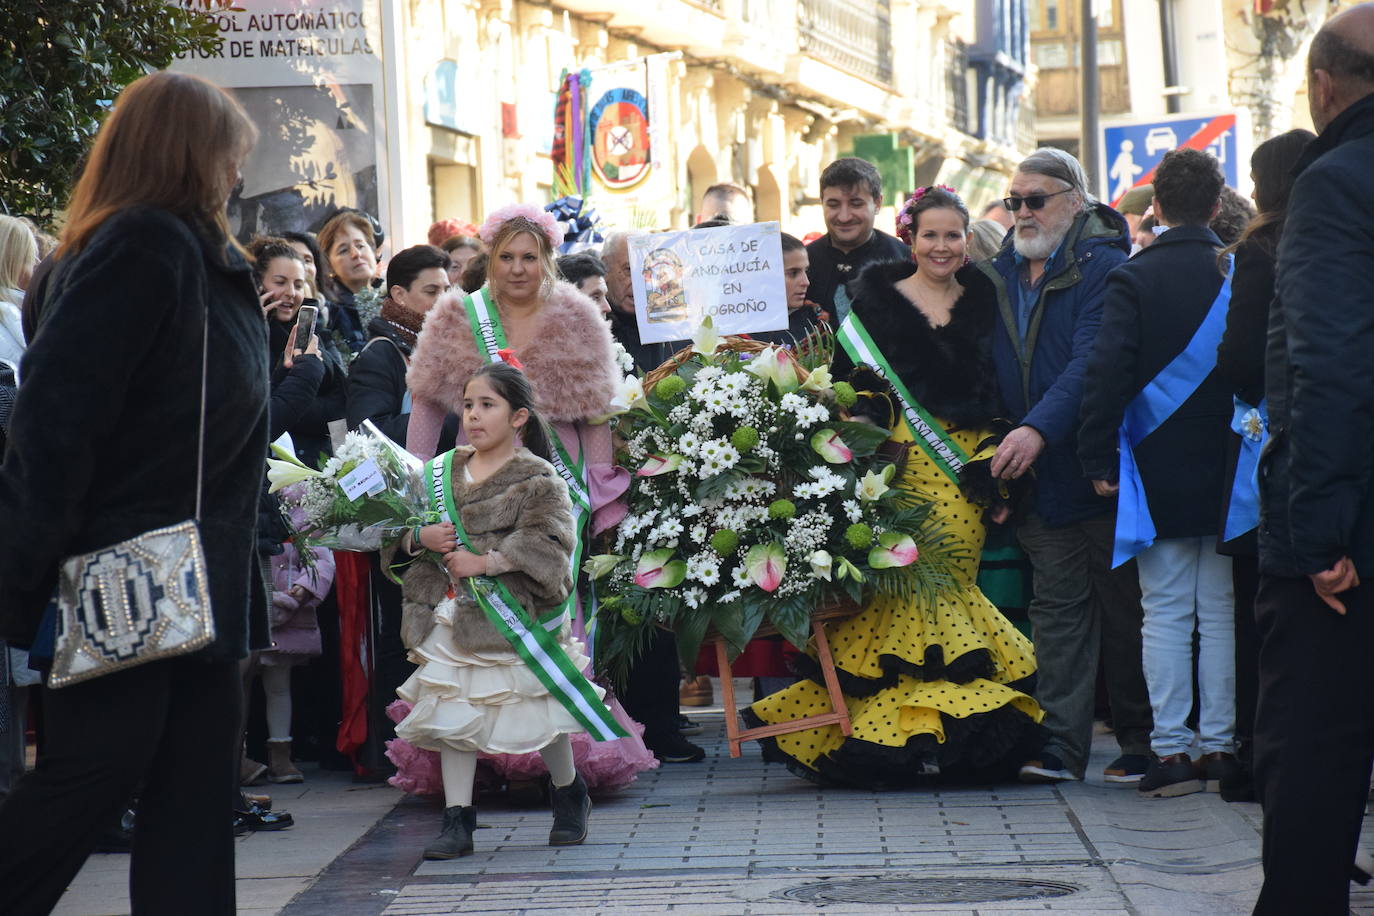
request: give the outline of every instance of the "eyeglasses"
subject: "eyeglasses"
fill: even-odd
[[[1003,205],[1013,213],[1018,211],[1023,203],[1032,211],[1037,211],[1043,208],[1049,198],[1073,191],[1072,187],[1061,191],[1048,194],[1035,194],[1024,197],[1007,197],[1002,199]]]

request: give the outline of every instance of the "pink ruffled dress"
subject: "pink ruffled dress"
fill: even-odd
[[[643,726],[632,719],[609,692],[605,702],[614,716],[630,733],[630,737],[604,742],[593,741],[584,731],[572,732],[571,739],[576,767],[592,790],[610,790],[630,785],[640,772],[656,768],[660,764],[642,740]],[[612,446],[609,426],[580,423],[553,423],[564,443],[581,444],[586,453],[587,472],[593,511],[593,533],[599,533],[619,522],[626,510],[619,498],[629,487],[629,474],[612,463]],[[399,737],[387,743],[387,756],[399,770],[390,780],[390,784],[416,795],[443,794],[439,755]],[[512,781],[538,779],[548,772],[535,747],[523,753],[480,754],[478,781],[481,786],[495,786]],[[416,399],[411,416],[408,445],[424,458],[423,449],[414,449],[414,442],[436,442],[446,411],[435,405]],[[401,696],[386,709],[393,722],[402,723],[412,715],[415,699],[423,694],[407,689],[414,677],[397,692]],[[570,629],[579,653],[571,658],[590,676],[592,660],[580,651],[586,644],[585,626],[580,609]],[[466,442],[460,433],[459,444]],[[415,675],[422,676],[423,666]],[[417,738],[419,744],[430,742]]]

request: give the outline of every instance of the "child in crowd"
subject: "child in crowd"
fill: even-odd
[[[462,420],[468,442],[428,463],[425,479],[442,520],[403,537],[401,548],[413,556],[429,550],[441,556],[452,581],[445,599],[430,611],[422,604],[407,601],[402,636],[419,668],[397,693],[413,707],[395,731],[414,746],[439,751],[446,804],[442,834],[423,852],[426,859],[446,859],[472,854],[476,816],[472,801],[478,752],[523,754],[539,750],[552,778],[550,799],[555,817],[549,845],[574,845],[584,841],[591,807],[586,783],[574,768],[570,734],[598,728],[608,738],[619,728],[600,702],[604,692],[579,674],[586,661],[582,644],[570,634],[566,618],[555,624],[573,586],[570,565],[575,538],[567,487],[548,460],[553,456],[544,424],[534,409],[531,386],[521,371],[503,362],[493,362],[476,371],[463,391]],[[405,575],[428,574],[422,561]]]

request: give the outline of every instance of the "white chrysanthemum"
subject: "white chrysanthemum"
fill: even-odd
[[[863,511],[858,502],[853,499],[848,499],[843,502],[843,508],[846,515],[851,523],[858,523],[863,517]]]
[[[752,581],[746,568],[743,565],[734,567],[731,571],[731,580],[734,586],[739,589],[744,589],[751,585]]]
[[[699,384],[704,383],[709,384],[714,382],[724,375],[724,370],[718,366],[705,366],[698,370],[695,376],[695,381]]]
[[[779,406],[781,410],[801,416],[802,411],[807,409],[809,405],[807,400],[793,392],[790,392],[782,396],[779,402]]]
[[[705,542],[709,533],[706,525],[698,523],[691,528],[689,533],[692,540],[697,543],[700,544]]]
[[[719,601],[722,604],[728,604],[738,600],[741,595],[741,591],[738,589],[733,589],[724,593],[720,596]]]
[[[693,518],[699,516],[705,511],[703,506],[694,503],[690,503],[680,508],[680,515],[685,518]]]
[[[692,579],[708,586],[716,584],[720,579],[719,561],[713,553],[704,552],[687,559],[687,576]]]
[[[692,587],[685,590],[682,594],[683,599],[691,609],[699,608],[705,602],[707,595],[704,589],[697,587]]]
[[[680,454],[690,457],[695,457],[701,445],[701,440],[696,434],[689,431],[680,436],[677,445],[677,449]]]

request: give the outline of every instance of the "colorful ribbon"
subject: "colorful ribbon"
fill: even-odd
[[[588,206],[585,198],[574,195],[566,195],[545,206],[545,210],[553,214],[558,221],[564,233],[564,241],[559,247],[560,253],[567,254],[582,250],[605,241],[601,221],[596,210]]]

